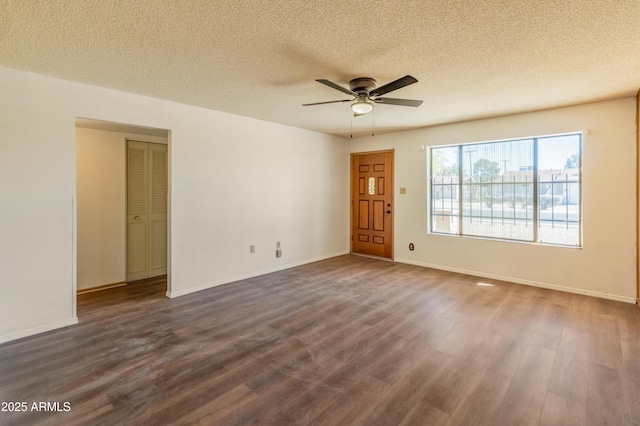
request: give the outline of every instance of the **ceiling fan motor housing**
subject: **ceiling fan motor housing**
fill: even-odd
[[[358,78],[352,79],[349,83],[350,90],[355,93],[362,94],[369,94],[369,92],[376,88],[376,80],[372,78],[367,77]]]

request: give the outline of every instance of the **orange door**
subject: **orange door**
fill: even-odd
[[[352,187],[351,191],[352,209],[351,225],[352,229],[352,252],[388,258],[392,259],[393,232],[393,151],[370,153],[352,154]]]

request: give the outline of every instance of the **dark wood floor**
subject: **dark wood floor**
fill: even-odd
[[[0,401],[10,402],[50,402],[70,403],[70,412],[0,413],[0,424],[105,425],[217,424],[436,425],[605,425],[640,425],[640,309],[632,305],[353,256],[344,256],[169,300],[164,297],[164,282],[148,282],[81,296],[78,302],[79,325],[0,346]]]

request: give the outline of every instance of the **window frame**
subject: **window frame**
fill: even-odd
[[[573,132],[485,141],[429,146],[427,152],[427,233],[436,235],[469,238],[552,246],[570,248],[583,248],[583,154],[584,132],[580,131]],[[463,206],[464,168],[462,156],[464,156],[463,147],[519,141],[531,140],[533,144],[533,195],[532,218],[533,232],[532,239],[520,239],[469,234],[464,233],[463,219],[465,218]],[[539,174],[538,144],[541,139],[557,138],[565,136],[578,136],[578,192],[579,198],[577,223],[578,244],[565,244],[556,242],[540,241],[539,236],[540,221],[539,214],[540,209],[539,202],[539,188],[542,181]],[[434,180],[433,171],[433,150],[448,148],[457,148],[458,176],[457,184],[447,184],[457,186],[457,192],[458,214],[449,216],[457,219],[457,230],[453,232],[439,232],[434,229],[435,211],[434,205],[436,201],[433,195]],[[552,223],[557,221],[553,219],[553,198],[552,201]],[[569,180],[564,180],[565,184],[569,184]]]

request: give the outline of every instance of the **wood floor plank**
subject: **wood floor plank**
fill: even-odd
[[[565,322],[566,311],[560,306],[552,304],[547,304],[537,325],[532,335],[530,343],[556,351],[560,343]]]
[[[622,389],[625,397],[623,410],[625,423],[636,426],[640,426],[640,382],[631,375],[626,375],[623,379],[623,385]]]
[[[0,401],[68,401],[69,412],[0,413],[0,424],[31,425],[265,424],[288,425],[386,425],[619,424],[640,425],[640,309],[631,305],[414,266],[354,256],[341,256],[170,299],[165,297],[166,281],[157,279],[78,296],[79,324],[0,345]]]
[[[541,426],[582,426],[586,425],[586,408],[584,404],[572,400],[549,392],[546,398],[540,423]]]
[[[370,403],[367,410],[358,413],[352,420],[356,423],[370,425],[378,424],[383,425],[399,424],[410,414],[416,404],[422,405],[421,399],[432,382],[451,362],[453,357],[435,350],[429,349],[420,361],[415,364],[409,372],[387,389],[382,395],[381,404]]]
[[[499,410],[505,394],[511,381],[508,377],[501,375],[490,369],[481,369],[474,372],[469,385],[464,391],[464,396],[457,405],[451,415],[448,422],[449,425],[465,425],[469,424],[478,425],[493,425],[501,422],[497,416]]]
[[[539,424],[556,355],[554,351],[534,345],[529,345],[520,365],[507,390],[497,418],[505,424],[534,425]]]
[[[625,408],[624,387],[624,383],[619,371],[608,366],[592,363],[590,367],[587,403],[587,425],[601,425],[605,424],[618,425],[624,424],[625,412],[629,411]]]
[[[591,336],[589,354],[591,362],[607,366],[619,371],[623,369],[624,362],[623,357],[621,340],[618,334],[593,333],[592,331]]]
[[[407,414],[400,424],[400,426],[424,425],[437,426],[442,426],[450,424],[450,416],[433,407],[426,401],[421,400],[420,403],[414,405],[410,412]]]
[[[422,396],[423,400],[427,401],[430,405],[447,414],[452,415],[457,407],[465,401],[465,391],[473,385],[475,367],[466,363],[463,358],[457,357],[453,357],[447,362],[442,364],[442,368],[424,388]]]
[[[233,413],[238,411],[238,408],[253,403],[258,397],[248,386],[241,384],[224,394],[200,406],[196,409],[179,418],[177,422],[181,424],[189,424],[193,423],[208,424],[212,424],[228,416],[233,416]]]
[[[564,326],[549,386],[549,391],[555,395],[564,397],[579,403],[586,404],[587,399],[588,383],[590,363],[589,351],[591,339],[591,333]]]

